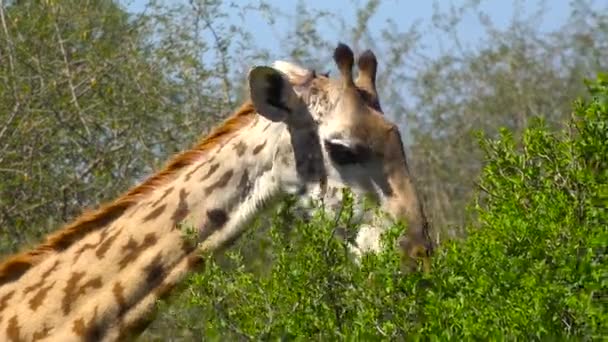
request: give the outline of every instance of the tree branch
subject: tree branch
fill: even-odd
[[[86,123],[82,114],[82,110],[80,106],[75,92],[75,88],[72,79],[72,75],[70,69],[67,53],[64,46],[62,37],[57,23],[54,23],[54,27],[57,35],[59,46],[63,56],[63,60],[65,65],[65,70],[67,75],[67,79],[71,94],[72,100],[71,102],[74,104],[78,117],[84,128],[90,142],[92,135]]]

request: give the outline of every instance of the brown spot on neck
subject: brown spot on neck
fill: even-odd
[[[129,210],[129,214],[126,216],[129,220],[130,219],[134,216],[139,212],[139,208],[140,209],[145,205],[142,203],[136,203],[138,204],[134,204],[133,207]]]
[[[0,299],[0,313],[5,309],[6,309],[8,301],[12,298],[15,293],[15,290],[11,290],[11,291],[7,293],[3,296]]]
[[[164,192],[162,196],[152,204],[152,207],[155,207],[164,199],[174,190],[174,187],[172,186],[168,188],[164,191]],[[186,180],[188,180],[187,178]]]
[[[151,211],[149,214],[144,217],[142,222],[144,222],[144,223],[157,218],[158,217],[163,213],[166,208],[166,206],[168,205],[164,204]]]
[[[229,218],[225,210],[217,208],[219,209],[212,209],[207,211],[207,220],[204,224],[199,233],[199,237],[200,241],[204,241],[215,232],[224,227]]]
[[[123,257],[119,262],[119,266],[121,270],[125,267],[130,263],[137,259],[138,256],[146,249],[156,244],[158,239],[154,233],[149,233],[144,236],[143,241],[139,244],[130,236],[129,240],[122,248],[126,253]]]
[[[40,280],[36,283],[32,285],[25,288],[23,292],[25,294],[26,294],[41,287],[44,283],[47,277],[54,271],[55,271],[60,261],[56,260],[54,264],[47,270],[43,273]]]
[[[243,141],[240,141],[236,143],[233,148],[236,152],[239,157],[243,155],[246,151],[247,146],[246,145]]]
[[[94,314],[87,323],[83,317],[78,319],[74,320],[72,328],[73,332],[78,336],[82,337],[86,341],[100,341],[103,336],[103,332],[97,323],[98,306],[96,306],[94,310]]]
[[[200,180],[202,182],[209,178],[219,167],[220,166],[219,163],[214,163],[216,164],[211,165],[208,171]]]
[[[246,198],[249,194],[251,190],[252,185],[249,178],[249,174],[247,169],[245,169],[242,174],[241,178],[239,182],[238,189],[241,193],[240,195],[241,199],[242,200]]]
[[[26,341],[20,337],[20,328],[17,317],[15,314],[8,322],[7,328],[6,330],[6,334],[9,340],[13,342],[17,342]]]
[[[236,135],[231,135],[233,136],[228,137],[220,146],[217,150],[217,153],[220,153],[223,149],[225,147],[234,139],[235,139]]]
[[[159,253],[149,264],[144,267],[144,271],[146,276],[146,281],[151,289],[155,288],[163,279],[165,275],[164,267],[162,261],[162,255]]]
[[[41,287],[37,293],[30,299],[29,304],[30,307],[32,311],[36,311],[39,306],[43,303],[49,290],[50,290],[54,287],[55,283],[55,281],[52,282],[52,283],[45,287]]]
[[[32,342],[40,340],[45,338],[49,336],[49,334],[52,330],[52,328],[51,327],[47,327],[46,324],[43,324],[43,327],[39,330],[35,332],[34,333],[32,337]]]
[[[228,215],[227,214],[224,210],[220,209],[212,209],[207,212],[207,216],[209,220],[209,227],[210,227],[215,230],[220,228],[226,223],[228,219]]]
[[[119,308],[118,312],[118,316],[121,317],[126,313],[127,309],[127,305],[124,294],[124,289],[125,289],[120,282],[115,282],[112,291]]]
[[[79,287],[78,285],[81,279],[86,275],[85,272],[72,272],[72,274],[66,285],[64,289],[64,297],[62,303],[62,308],[64,315],[67,315],[70,311],[72,304],[76,302],[79,296],[84,295],[89,288],[93,289],[97,289],[102,286],[101,277],[96,277],[91,279]]]
[[[227,170],[217,181],[206,188],[205,189],[205,194],[208,195],[210,194],[217,189],[225,187],[233,176],[233,170]]]
[[[175,226],[179,223],[187,216],[189,211],[188,210],[187,199],[188,193],[185,189],[181,189],[179,195],[179,201],[176,209],[171,218],[173,221],[174,226]]]
[[[105,229],[101,231],[99,241],[96,243],[87,243],[85,244],[75,252],[75,256],[73,261],[74,265],[79,259],[82,254],[87,250],[96,248],[106,237],[108,233],[108,229]]]
[[[186,174],[185,179],[186,182],[190,180],[191,176],[195,173],[201,168],[206,165],[214,161],[215,157],[216,156],[212,156],[212,157],[196,166],[195,168]]]
[[[101,243],[97,249],[96,248],[95,255],[96,255],[98,259],[102,259],[105,255],[105,254],[109,249],[112,245],[121,232],[123,228],[118,228],[116,232],[111,236]]]
[[[253,155],[257,155],[265,146],[267,142],[267,140],[265,140],[265,141],[255,147],[254,148],[252,152],[253,152]]]

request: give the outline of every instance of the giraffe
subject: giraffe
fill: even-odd
[[[359,79],[353,80],[354,54],[347,45],[340,43],[333,52],[334,60],[340,71],[340,78],[333,79],[287,62],[277,62],[271,66],[255,66],[248,73],[249,99],[234,114],[191,148],[174,156],[164,168],[113,201],[85,213],[48,237],[38,246],[7,258],[0,266],[0,336],[7,341],[105,341],[124,340],[137,336],[151,320],[156,300],[165,296],[188,274],[204,262],[203,252],[215,251],[227,247],[241,235],[254,215],[282,194],[306,195],[314,190],[322,192],[332,188],[351,187],[376,198],[380,206],[395,220],[406,220],[409,227],[400,240],[400,246],[410,258],[429,257],[432,250],[425,216],[409,173],[398,128],[381,115],[369,63],[376,65],[375,55],[366,52],[359,57]]]
[[[369,252],[378,253],[383,247],[381,243],[381,236],[391,224],[365,206],[367,189],[352,188],[348,190],[354,190],[353,197],[353,216],[350,221],[358,228],[353,239],[349,239],[346,232],[341,227],[336,231],[339,238],[347,239],[346,245],[355,258],[356,263],[360,261],[362,255]],[[294,210],[300,217],[309,220],[313,211],[321,204],[324,210],[334,213],[340,211],[343,205],[343,190],[348,187],[341,183],[335,183],[321,188],[321,184],[316,184],[305,194],[298,198]],[[354,82],[360,94],[368,105],[375,109],[377,114],[383,114],[376,88],[377,60],[372,50],[366,50],[358,58],[359,77]],[[412,256],[419,252],[412,246],[410,240],[407,236],[402,236],[399,242],[404,250],[409,251]],[[412,262],[415,258],[406,258],[410,255],[405,255],[405,266],[411,270],[417,266]],[[425,245],[429,250],[433,248],[430,236],[425,236],[426,240],[431,241]],[[428,225],[422,207],[419,207],[420,212],[423,218],[423,224]],[[429,272],[428,260],[423,260],[424,271]],[[424,226],[422,232],[428,235],[428,227]],[[286,69],[291,68],[296,72],[294,66],[287,65]],[[299,74],[304,74],[308,71],[300,70]]]

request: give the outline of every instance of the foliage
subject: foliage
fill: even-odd
[[[436,24],[447,40],[453,42],[440,56],[427,60],[409,84],[415,102],[407,107],[408,119],[407,126],[413,136],[410,154],[418,184],[424,194],[435,225],[439,227],[436,233],[441,240],[465,235],[466,205],[473,199],[476,180],[481,171],[483,152],[475,141],[475,132],[482,131],[491,137],[496,136],[501,127],[508,127],[518,141],[532,118],[541,116],[550,128],[559,129],[563,121],[569,117],[572,101],[579,96],[585,96],[583,78],[593,78],[596,73],[608,69],[608,29],[606,11],[591,11],[591,6],[583,1],[572,2],[573,10],[561,28],[550,32],[543,32],[538,24],[546,19],[544,12],[551,3],[541,1],[535,4],[539,10],[517,16],[504,28],[497,26],[472,2],[442,16],[437,16]],[[485,32],[478,44],[467,44],[461,41],[457,23],[470,16],[479,18],[480,30]],[[512,2],[516,12],[525,13],[521,2]]]
[[[14,252],[18,247],[39,241],[41,237],[77,215],[84,209],[112,199],[160,167],[167,157],[193,143],[199,135],[232,108],[230,95],[223,88],[211,86],[222,82],[225,73],[201,62],[198,54],[213,53],[217,48],[191,43],[198,38],[180,33],[172,20],[174,13],[168,10],[152,8],[149,15],[131,16],[113,0],[90,2],[53,1],[47,2],[10,2],[0,8],[0,156],[0,234],[11,239],[0,239],[0,254]],[[209,7],[205,15],[214,16],[213,8]]]
[[[90,3],[6,1],[0,6],[2,18],[0,37],[0,231],[12,238],[0,240],[0,254],[14,252],[19,246],[31,244],[87,208],[112,198],[158,168],[168,155],[186,147],[241,102],[246,71],[251,65],[285,57],[323,71],[332,66],[330,49],[336,44],[334,36],[353,45],[357,51],[372,47],[380,59],[378,82],[385,114],[398,121],[404,130],[409,160],[439,241],[464,234],[465,204],[470,201],[474,186],[472,181],[481,169],[481,153],[471,134],[480,129],[493,136],[499,126],[508,126],[518,138],[530,115],[543,116],[552,127],[568,115],[568,104],[582,92],[581,79],[607,67],[608,17],[584,0],[573,1],[571,16],[563,26],[550,33],[541,32],[535,23],[543,17],[542,0],[538,11],[527,17],[515,17],[508,28],[495,27],[483,14],[477,2],[470,2],[445,14],[438,9],[431,23],[402,28],[391,18],[383,24],[372,23],[380,8],[391,4],[380,1],[366,1],[341,15],[311,8],[300,0],[294,14],[285,12],[266,2],[238,4],[217,0],[171,2],[150,0],[141,14],[129,14],[119,2],[107,0]],[[460,43],[458,25],[465,16],[478,17],[485,37],[476,47]],[[244,18],[265,20],[276,33],[272,40],[259,37],[235,24]],[[436,39],[451,41],[442,52],[431,54],[421,42]],[[270,51],[266,41],[276,41],[279,51]]]
[[[498,139],[480,138],[486,160],[479,186],[488,196],[478,196],[477,209],[479,222],[470,228],[467,240],[446,243],[436,258],[431,275],[399,274],[399,256],[391,247],[378,255],[368,255],[359,266],[349,258],[344,243],[332,237],[342,217],[332,218],[320,210],[311,222],[298,222],[284,208],[275,214],[269,233],[273,263],[268,274],[255,274],[244,265],[239,249],[227,253],[234,266],[227,269],[210,260],[203,272],[190,278],[186,295],[176,301],[195,310],[196,314],[185,319],[173,317],[192,334],[212,339],[286,339],[355,340],[388,339],[545,339],[599,339],[608,330],[608,315],[604,301],[608,293],[608,263],[606,259],[608,186],[608,76],[602,74],[596,83],[590,83],[591,102],[578,101],[574,107],[574,116],[566,131],[554,133],[539,118],[524,131],[520,148],[516,144],[511,131],[503,129]],[[392,244],[401,227],[393,227],[385,237],[387,244]],[[286,225],[296,225],[289,238],[280,229]],[[251,234],[242,240],[250,243]]]

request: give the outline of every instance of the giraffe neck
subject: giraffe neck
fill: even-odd
[[[51,253],[16,280],[0,286],[0,334],[7,340],[33,340],[40,338],[65,341],[92,338],[96,340],[112,340],[126,336],[146,321],[157,299],[166,294],[201,261],[199,250],[212,251],[229,243],[240,235],[246,222],[268,201],[281,192],[278,176],[273,168],[274,152],[288,135],[284,125],[251,115],[249,124],[234,132],[226,133],[218,143],[176,173],[173,178],[143,195],[121,215],[104,226],[85,235],[61,252]]]

